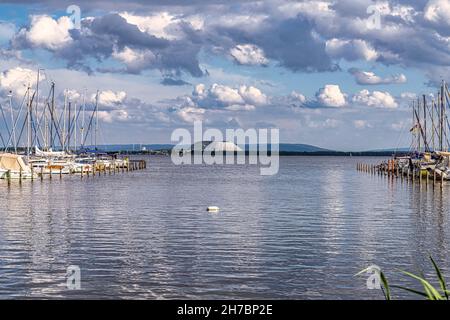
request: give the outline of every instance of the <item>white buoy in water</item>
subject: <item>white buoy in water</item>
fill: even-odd
[[[207,206],[207,211],[210,212],[217,212],[219,211],[219,207],[215,206],[209,206],[208,208]]]

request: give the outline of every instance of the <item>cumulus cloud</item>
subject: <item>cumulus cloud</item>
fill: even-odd
[[[57,50],[62,48],[73,40],[69,31],[73,28],[73,24],[69,17],[63,16],[56,20],[49,16],[45,15],[36,15],[31,17],[30,27],[21,29],[16,37],[16,41],[25,41],[32,47],[40,47],[51,50]]]
[[[345,94],[341,92],[340,87],[337,85],[333,85],[330,84],[326,85],[317,92],[316,95],[317,102],[321,105],[327,107],[341,107],[345,105],[346,105],[346,99]]]
[[[0,75],[0,88],[2,89],[3,93],[11,91],[15,95],[22,96],[25,94],[28,85],[35,85],[37,78],[37,71],[32,70],[26,68],[16,67],[3,71]],[[44,81],[45,76],[41,74],[40,79]]]
[[[127,111],[122,109],[123,110],[112,110],[108,111],[102,110],[98,112],[99,120],[100,120],[107,123],[120,122],[124,122],[128,120],[129,120],[129,115]]]
[[[119,52],[116,47],[112,53],[112,57],[119,61],[123,62],[126,66],[127,71],[131,73],[138,73],[154,64],[157,60],[155,54],[151,50],[145,49],[140,50],[138,49],[134,50],[126,46]]]
[[[268,100],[266,95],[261,92],[262,91],[257,88],[252,86],[241,85],[239,88],[239,93],[242,97],[246,103],[248,103],[256,105],[262,105],[266,104]]]
[[[291,101],[296,101],[302,104],[306,102],[306,97],[302,94],[297,92],[298,91],[294,91],[296,90],[292,91],[289,97],[293,100]]]
[[[137,26],[141,32],[145,32],[149,34],[154,36],[171,40],[175,39],[177,37],[172,33],[168,29],[170,25],[176,22],[176,18],[168,12],[160,12],[156,13],[146,16],[141,16],[137,15],[127,12],[123,12],[119,14],[129,23]]]
[[[68,16],[55,19],[48,16],[34,16],[26,27],[20,30],[13,41],[15,49],[43,48],[50,50],[59,58],[67,61],[69,67],[89,71],[105,68],[92,61],[107,61],[111,56],[126,65],[118,71],[136,73],[143,69],[153,69],[174,72],[178,77],[182,72],[198,78],[208,73],[200,68],[199,52],[216,53],[232,57],[238,64],[263,65],[270,61],[291,71],[298,72],[318,72],[339,70],[337,63],[341,58],[350,61],[361,60],[422,68],[433,81],[438,75],[450,80],[450,68],[446,68],[450,59],[450,48],[447,43],[450,33],[448,0],[433,0],[417,2],[396,1],[392,2],[382,1],[376,3],[382,13],[382,29],[374,30],[368,26],[366,8],[374,2],[369,0],[351,1],[309,1],[295,2],[284,0],[272,0],[263,5],[251,1],[239,3],[238,8],[222,1],[198,1],[188,4],[171,0],[167,6],[161,6],[159,2],[145,3],[141,1],[133,1],[129,4],[112,3],[106,11],[116,12],[83,19],[81,30],[70,30]],[[91,7],[98,1],[82,2],[83,6]],[[54,1],[46,1],[49,7],[54,6]]]
[[[20,50],[25,49],[43,48],[52,51],[57,57],[67,61],[68,67],[91,72],[95,69],[112,72],[117,71],[123,72],[138,73],[147,69],[156,69],[164,72],[170,72],[178,75],[185,72],[195,77],[199,77],[205,74],[200,68],[197,56],[202,45],[193,41],[186,36],[180,39],[176,39],[161,37],[151,34],[148,28],[143,27],[139,19],[134,16],[127,15],[123,16],[115,12],[110,14],[82,19],[80,30],[71,29],[71,23],[69,17],[64,16],[56,20],[48,16],[33,16],[29,26],[20,30],[16,35],[12,43],[13,48]],[[108,69],[98,64],[111,57],[125,64],[125,69]],[[193,32],[191,25],[180,22],[179,27],[186,33]],[[92,63],[93,59],[97,63]]]
[[[136,25],[140,31],[145,32],[151,35],[169,40],[179,40],[186,36],[185,30],[182,25],[187,25],[192,30],[197,31],[202,29],[204,23],[202,18],[198,16],[184,16],[172,14],[166,11],[160,11],[147,15],[137,15],[130,12],[123,12],[119,13],[128,23]]]
[[[235,111],[239,110],[252,111],[257,106],[268,104],[268,97],[259,89],[252,86],[242,85],[238,87],[231,87],[224,85],[217,84],[215,83],[208,88],[203,84],[196,85],[192,94],[188,101],[204,108],[224,108]]]
[[[450,26],[450,2],[447,0],[429,0],[424,10],[424,18],[429,21],[434,23],[439,24]]]
[[[394,98],[391,94],[387,92],[375,91],[371,92],[365,89],[357,93],[352,97],[352,102],[356,104],[361,105],[372,107],[383,108],[388,108],[392,109],[398,107],[398,105]]]
[[[193,107],[184,107],[176,111],[176,115],[183,121],[188,123],[192,123],[198,121],[203,121],[204,119],[205,110],[201,108]]]
[[[240,44],[229,50],[230,54],[238,64],[247,65],[267,65],[268,59],[266,58],[262,49],[254,45],[250,44]]]
[[[399,84],[406,83],[407,80],[405,74],[392,75],[384,78],[379,76],[372,72],[360,70],[356,68],[349,69],[349,73],[353,75],[357,83],[361,85],[368,85],[391,84]]]
[[[104,91],[100,91],[98,94],[98,104],[101,106],[108,108],[116,108],[122,104],[125,100],[127,96],[126,92],[122,91],[119,91],[115,92],[111,90],[106,90]],[[91,97],[91,101],[95,103],[97,95],[92,93]]]
[[[326,42],[326,52],[334,58],[343,58],[348,61],[362,60],[371,61],[376,60],[379,55],[376,50],[373,49],[370,44],[363,40],[359,39],[348,40],[338,39],[334,38]]]
[[[68,89],[64,91],[63,95],[65,95],[69,101],[76,101],[80,99],[81,98],[81,94],[76,90],[72,89]]]

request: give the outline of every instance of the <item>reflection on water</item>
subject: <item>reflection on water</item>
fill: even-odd
[[[355,162],[379,162],[378,158],[314,157],[281,157],[279,175],[260,177],[258,167],[242,165],[201,166],[174,166],[166,157],[150,157],[147,170],[97,178],[65,177],[61,180],[12,182],[10,186],[4,181],[0,181],[0,192],[3,203],[0,215],[0,297],[99,298],[276,298],[323,299],[382,298],[382,293],[365,289],[365,278],[353,277],[359,270],[374,263],[383,268],[392,283],[403,284],[408,280],[398,274],[396,268],[434,275],[427,255],[432,254],[448,276],[450,270],[448,262],[450,185],[443,188],[361,173],[355,170]],[[81,291],[66,290],[66,267],[77,264],[81,269]],[[208,205],[218,205],[221,209],[219,213],[205,212]],[[406,294],[396,291],[398,297]]]

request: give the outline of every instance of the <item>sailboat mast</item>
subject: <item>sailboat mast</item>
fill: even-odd
[[[435,145],[435,109],[435,102],[434,97],[431,102],[431,116],[432,128],[431,132],[432,138],[432,144],[433,152],[436,150]]]
[[[71,119],[71,101],[69,101],[68,106],[68,126],[67,131],[68,129],[67,136],[67,151],[68,153],[70,149],[71,133],[71,124],[72,126]]]
[[[36,84],[36,107],[34,111],[35,117],[36,115],[35,119],[38,119],[39,99],[39,83],[40,69],[38,68]],[[37,133],[36,135],[36,139],[39,139]],[[36,142],[38,145],[37,141]]]
[[[11,119],[12,133],[11,131],[13,141],[14,151],[17,155],[17,143],[15,129],[15,122],[13,109],[12,104],[12,91],[10,91],[8,96],[9,98],[10,111],[11,115]]]
[[[424,146],[428,145],[427,144],[427,122],[426,107],[427,109],[426,102],[426,97],[424,93],[423,98],[423,117],[424,124],[423,128],[424,134]]]
[[[95,132],[95,138],[94,136],[95,142],[95,150],[97,150],[97,143],[98,125],[98,118],[99,120],[98,111],[98,104],[99,92],[97,89],[96,100],[95,111],[96,115]]]
[[[51,122],[50,127],[50,147],[52,150],[53,146],[54,137],[53,134],[54,119],[55,103],[55,84],[56,83],[52,82],[51,91],[52,89],[52,99],[50,113],[50,118]]]
[[[64,104],[63,113],[63,117],[62,142],[62,150],[65,150],[66,148],[66,124],[67,106],[67,90],[64,90]]]
[[[81,145],[80,143],[81,148],[84,148],[84,137],[85,119],[86,103],[85,98],[86,100],[86,89],[84,90],[83,99],[83,110],[82,115],[81,132]]]
[[[75,154],[77,151],[77,133],[78,135],[77,128],[78,116],[77,109],[77,105],[75,102],[74,111],[74,115],[75,113],[74,120],[74,131],[73,131],[75,135],[74,136],[74,148]]]
[[[443,151],[443,137],[444,131],[443,133],[444,125],[443,127],[444,120],[443,95],[444,94],[443,90],[443,86],[441,86],[440,95],[440,107],[439,126],[439,135],[440,135],[439,139],[439,143],[440,151]]]
[[[32,132],[31,131],[31,118],[32,108],[30,96],[30,85],[29,83],[27,90],[27,110],[28,114],[27,119],[27,155],[28,159],[30,157],[31,137]]]

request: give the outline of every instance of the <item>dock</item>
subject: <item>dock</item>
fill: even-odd
[[[385,176],[391,178],[410,181],[420,184],[433,184],[433,186],[437,184],[442,187],[447,180],[445,179],[443,174],[438,174],[437,170],[431,170],[423,169],[420,165],[420,163],[413,163],[408,166],[401,165],[400,161],[396,159],[389,159],[391,160],[384,161],[378,164],[368,163],[356,163],[356,170],[358,171],[372,175]]]
[[[50,180],[57,178],[61,179],[65,176],[78,176],[82,179],[87,178],[92,178],[131,172],[141,170],[145,170],[147,167],[147,161],[142,159],[126,159],[125,161],[121,161],[117,163],[112,162],[109,165],[97,164],[92,165],[88,170],[82,170],[78,172],[73,171],[63,172],[62,166],[58,171],[46,168],[45,172],[43,167],[39,168],[30,167],[29,170],[24,170],[20,166],[18,170],[8,170],[3,174],[1,178],[7,180],[9,184],[13,180],[17,180],[21,183],[24,180],[34,181],[38,179],[43,181],[45,177]]]

